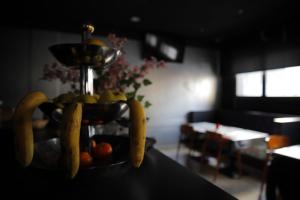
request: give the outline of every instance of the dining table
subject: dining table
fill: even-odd
[[[225,125],[217,123],[207,122],[195,122],[193,123],[189,123],[189,124],[193,129],[195,131],[199,133],[205,134],[208,131],[215,132],[220,134],[226,139],[233,143],[234,150],[236,150],[242,151],[253,147],[254,145],[263,143],[264,145],[266,138],[270,135],[267,133],[253,130],[237,127]]]
[[[300,161],[300,144],[296,144],[298,145],[294,145],[280,148],[274,150],[273,153],[274,154],[279,156],[283,156],[288,158],[298,160]]]
[[[268,133],[251,130],[232,126],[229,126],[221,124],[209,122],[196,122],[192,123],[188,123],[194,130],[199,132],[204,133],[207,131],[211,131],[216,132],[220,134],[224,137],[234,142],[246,141],[258,139],[263,139],[267,137]]]
[[[269,134],[268,133],[252,130],[238,127],[230,126],[218,123],[207,122],[194,122],[189,124],[193,129],[194,131],[205,135],[206,131],[215,132],[221,134],[223,138],[229,141],[230,146],[227,151],[229,159],[227,166],[222,169],[223,174],[230,176],[228,177],[233,177],[237,176],[237,169],[236,165],[237,155],[243,153],[241,152],[247,153],[252,150],[256,148],[265,148],[266,144],[265,141]]]
[[[97,170],[103,169],[91,169],[87,177],[83,171],[79,171],[78,175],[73,180],[59,175],[55,171],[40,169],[30,166],[25,168],[20,166],[15,159],[13,144],[13,132],[5,133],[0,131],[0,153],[2,160],[0,167],[1,196],[11,199],[19,198],[28,199],[84,199],[135,200],[166,200],[164,199],[179,200],[187,199],[191,200],[196,199],[232,200],[236,198],[199,175],[166,156],[153,146],[145,154],[143,162],[140,168],[129,167],[125,172],[113,177],[108,177],[98,176]]]

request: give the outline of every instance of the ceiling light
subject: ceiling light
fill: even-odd
[[[283,117],[279,118],[274,118],[273,121],[277,123],[284,123],[295,122],[299,122],[300,120],[300,118],[298,117]]]
[[[244,9],[238,9],[237,14],[239,15],[243,15],[244,13]]]
[[[132,16],[130,19],[131,22],[136,23],[140,22],[141,20],[141,18],[137,16]]]

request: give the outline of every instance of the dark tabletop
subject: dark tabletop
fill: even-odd
[[[300,199],[299,191],[300,183],[300,176],[299,172],[300,166],[300,160],[285,156],[277,154],[273,154],[271,163],[268,167],[266,185],[267,183],[266,190],[266,200],[273,200],[277,199],[276,197],[277,189],[278,189],[282,200],[293,200]]]
[[[31,167],[25,168],[20,167],[14,159],[11,137],[1,133],[0,140],[0,155],[2,158],[0,177],[1,185],[0,194],[4,195],[8,194],[10,198],[19,197],[34,199],[55,199],[60,198],[91,199],[116,199],[145,200],[152,199],[157,200],[162,199],[164,200],[169,199],[176,200],[195,199],[199,200],[203,199],[216,200],[237,199],[216,186],[190,171],[164,155],[154,148],[150,149],[146,154],[142,165],[139,169],[127,168],[124,173],[119,174],[115,177],[103,177],[102,173],[97,173],[98,170],[80,171],[74,180],[69,180],[65,178],[58,173],[44,170],[40,170]]]

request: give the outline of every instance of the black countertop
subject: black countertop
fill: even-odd
[[[98,177],[96,171],[89,170],[89,173],[84,172],[80,172],[74,180],[69,180],[65,179],[57,173],[43,170],[39,170],[29,167],[24,169],[19,166],[14,159],[11,135],[3,138],[3,134],[1,132],[0,141],[0,155],[3,161],[0,168],[1,194],[4,195],[8,194],[10,198],[19,197],[34,199],[72,198],[79,199],[105,199],[114,200],[112,199],[149,200],[169,199],[176,200],[195,199],[199,200],[203,199],[218,200],[237,199],[206,180],[190,171],[164,155],[154,148],[150,149],[145,155],[144,161],[142,165],[139,169],[129,168],[124,174],[112,178]]]
[[[279,198],[275,197],[279,189],[280,196],[282,200],[293,200],[300,199],[299,189],[300,177],[299,171],[300,167],[300,160],[286,156],[274,153],[272,157],[271,165],[268,166],[266,185],[266,200],[274,200]]]

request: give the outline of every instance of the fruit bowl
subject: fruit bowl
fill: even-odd
[[[82,117],[82,124],[86,125],[90,125],[105,124],[121,117],[125,112],[128,108],[126,101],[117,101],[119,102],[105,103],[96,103],[94,104],[84,103]],[[63,109],[59,107],[54,103],[50,102],[47,102],[40,105],[39,108],[44,114],[53,119],[57,122],[61,122],[63,113]],[[64,107],[69,106],[66,103]]]
[[[122,174],[126,172],[131,166],[129,154],[129,148],[130,138],[127,136],[105,135],[96,135],[92,137],[97,143],[104,142],[110,143],[112,146],[112,155],[109,159],[101,160],[97,160],[93,161],[89,167],[80,167],[78,175],[83,174],[88,175],[90,172],[94,177],[96,173],[97,176],[106,177],[114,177]],[[35,144],[34,157],[32,162],[31,167],[36,169],[50,171],[63,172],[61,160],[61,146],[59,138],[51,138],[46,140],[37,142]],[[156,141],[152,138],[146,138],[145,153],[152,148]]]
[[[73,43],[75,44],[60,44],[54,45],[50,47],[49,48],[50,51],[58,61],[64,65],[69,66],[75,67],[76,66],[89,66],[98,67],[96,66],[106,67],[113,63],[116,60],[120,53],[120,51],[115,49],[104,46],[95,45],[78,43]]]

